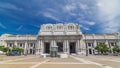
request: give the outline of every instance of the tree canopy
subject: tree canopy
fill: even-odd
[[[9,48],[4,46],[0,46],[0,51],[6,52],[10,49]]]
[[[20,53],[24,51],[23,50],[22,48],[14,47],[8,48],[10,47],[0,46],[0,51],[6,52],[11,51],[16,51]]]
[[[95,49],[99,52],[97,53],[105,54],[110,51],[110,48],[105,44],[100,44],[95,47]]]
[[[114,53],[120,53],[120,47],[117,45],[115,45],[112,50],[113,50]]]

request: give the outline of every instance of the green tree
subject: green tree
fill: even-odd
[[[112,50],[113,50],[114,55],[115,54],[119,54],[120,52],[120,47],[117,45],[115,45]]]
[[[13,46],[12,51],[17,51],[18,53],[19,49],[20,48],[15,47],[14,48]]]
[[[25,51],[21,48],[19,48],[19,52],[22,53]]]
[[[98,44],[95,48],[98,52],[99,55],[101,51],[101,46],[99,45]]]
[[[106,46],[108,45],[104,44],[102,45],[103,49],[102,47],[103,54],[104,52],[105,54],[110,51],[110,48]]]
[[[17,46],[11,47],[0,46],[0,51],[2,51],[6,53],[6,54],[12,51],[15,51],[20,53],[20,54],[24,52],[25,51],[21,48],[15,47]]]
[[[21,53],[19,54],[23,53],[24,50],[22,48],[14,47],[13,46],[12,51],[15,51]]]
[[[3,51],[4,46],[0,46],[0,51]]]
[[[98,54],[102,53],[100,54],[107,54],[105,53],[110,52],[110,50],[107,46],[106,44],[100,44],[95,47],[95,48],[98,52]]]
[[[3,52],[8,52],[9,50],[9,48],[8,47],[4,47],[3,50]]]
[[[4,46],[0,46],[0,51],[6,52],[10,49],[9,48]]]

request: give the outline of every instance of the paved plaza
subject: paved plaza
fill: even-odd
[[[67,58],[42,58],[39,56],[34,55],[22,56],[2,56],[1,54],[0,59],[0,68],[120,68],[120,60],[119,56],[83,56],[75,55],[71,55]]]

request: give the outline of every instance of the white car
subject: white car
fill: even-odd
[[[4,52],[2,51],[0,51],[0,54],[4,54]]]

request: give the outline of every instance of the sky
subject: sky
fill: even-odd
[[[0,35],[3,34],[7,33],[10,34],[38,34],[40,27],[41,24],[47,24],[53,23],[51,24],[62,23],[64,24],[69,23],[75,23],[80,25],[80,28],[83,33],[87,33],[91,34],[95,33],[99,34],[108,33],[120,32],[120,7],[119,9],[120,4],[120,0],[0,0]]]

